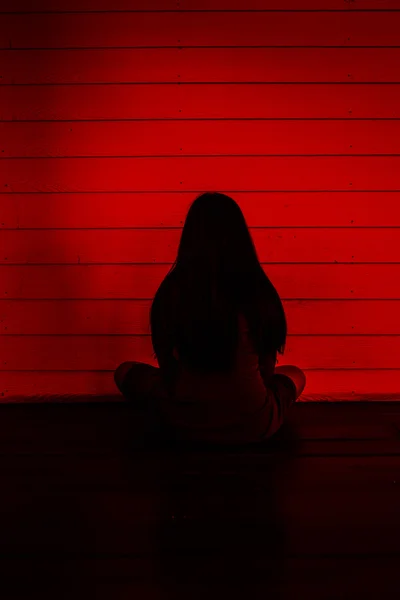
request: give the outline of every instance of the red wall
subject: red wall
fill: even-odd
[[[231,194],[243,209],[263,264],[283,299],[289,330],[287,350],[280,362],[300,365],[309,379],[303,399],[358,399],[400,393],[400,0],[209,0],[36,0],[11,0],[1,4],[0,22],[0,333],[0,393],[4,401],[37,394],[99,394],[116,392],[112,372],[124,359],[153,362],[148,313],[152,296],[174,260],[182,224],[190,203],[200,191],[214,189]]]

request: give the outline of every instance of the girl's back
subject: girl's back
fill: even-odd
[[[179,289],[168,278],[160,288],[154,300],[151,313],[153,346],[159,363],[164,385],[168,392],[162,403],[164,419],[178,434],[186,439],[196,439],[216,441],[257,441],[271,435],[278,429],[288,406],[296,399],[294,385],[288,377],[274,374],[277,352],[273,349],[260,355],[255,346],[246,315],[242,311],[237,312],[238,339],[231,367],[220,371],[214,369],[210,372],[191,366],[179,352],[171,316],[173,307],[177,308],[179,301]],[[202,352],[206,355],[213,345],[213,340],[211,336],[208,347],[203,347]],[[273,314],[274,310],[266,307],[266,313]]]

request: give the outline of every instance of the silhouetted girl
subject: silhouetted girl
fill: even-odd
[[[278,352],[283,355],[286,340],[287,328],[284,310],[277,291],[262,269],[242,211],[233,199],[221,193],[204,193],[194,200],[187,214],[175,262],[156,292],[151,308],[150,319],[152,342],[159,368],[140,362],[123,362],[115,372],[115,383],[126,398],[151,407],[154,415],[161,415],[162,422],[181,439],[239,442],[256,442],[269,437],[279,429],[290,406],[305,388],[305,376],[301,369],[294,366],[275,367]]]

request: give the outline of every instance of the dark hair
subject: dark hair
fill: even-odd
[[[243,214],[238,204],[230,197],[222,193],[206,192],[197,197],[189,208],[182,232],[176,260],[155,294],[150,313],[152,342],[155,356],[160,361],[161,348],[170,352],[176,347],[181,362],[194,370],[204,372],[223,372],[231,369],[235,360],[239,334],[238,319],[239,311],[246,316],[250,335],[258,355],[264,355],[273,351],[283,354],[286,341],[287,329],[285,314],[279,295],[261,266]],[[161,334],[166,338],[161,342]]]

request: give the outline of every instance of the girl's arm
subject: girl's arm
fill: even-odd
[[[269,377],[270,377],[274,374],[277,357],[277,351],[273,351],[267,354],[259,356],[259,371],[265,383]]]
[[[154,352],[153,356],[157,359],[161,373],[165,380],[169,382],[174,378],[178,366],[178,362],[174,356],[174,346],[170,324],[166,317],[169,312],[165,310],[167,301],[165,294],[161,293],[159,288],[153,300],[150,318],[152,344]]]

